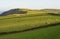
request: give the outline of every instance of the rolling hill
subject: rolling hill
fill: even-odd
[[[5,16],[5,15],[1,16],[0,17],[0,39],[60,39],[60,16],[59,15],[55,15],[49,14],[45,11],[37,10],[27,10],[27,14],[21,15],[19,16],[9,15],[10,14],[12,13],[8,12],[9,14],[6,14],[8,15],[10,16]],[[15,10],[14,12],[15,9],[12,10],[14,13],[11,14],[16,14]],[[20,13],[21,12],[17,13],[20,14]],[[5,14],[7,13],[3,13]],[[54,14],[56,14],[55,12]],[[9,9],[9,11],[10,11],[10,10]],[[22,9],[22,11],[23,11],[23,10]]]

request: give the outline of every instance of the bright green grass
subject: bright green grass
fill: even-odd
[[[37,27],[42,25],[49,24],[53,23],[60,22],[60,17],[59,16],[55,16],[48,15],[44,16],[34,16],[30,17],[32,16],[20,17],[15,17],[17,18],[13,17],[14,18],[10,17],[9,19],[7,18],[0,18],[1,19],[3,20],[0,20],[0,32],[4,32],[17,31],[26,29],[34,27]]]
[[[60,39],[60,25],[57,26],[45,28],[34,30],[21,33],[11,34],[6,35],[2,36],[0,36],[0,39]]]

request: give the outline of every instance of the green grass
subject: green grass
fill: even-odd
[[[60,39],[60,25],[57,25],[57,26],[45,28],[34,30],[21,33],[11,34],[0,36],[0,39]]]
[[[31,16],[27,15],[29,16],[24,16],[20,17],[22,16],[18,17],[13,17],[13,16],[8,18],[4,17],[5,18],[0,18],[0,32],[5,32],[16,31],[23,30],[34,27],[38,27],[43,25],[55,23],[60,22],[60,17],[58,16],[46,15],[41,15],[43,16],[37,15]]]

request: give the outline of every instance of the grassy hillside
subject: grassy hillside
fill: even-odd
[[[20,14],[18,17],[18,14],[16,15],[0,16],[0,39],[60,39],[60,36],[59,38],[60,34],[60,16],[55,14],[56,15],[46,13],[46,11],[42,11],[41,9],[41,11],[37,10],[28,10],[28,13],[26,14]],[[16,32],[16,33],[15,34],[15,32]],[[19,33],[18,34],[18,32],[19,32]]]
[[[4,32],[17,31],[26,29],[34,27],[38,27],[43,25],[55,23],[60,22],[60,17],[58,16],[47,15],[43,16],[45,15],[41,16],[37,15],[33,16],[31,16],[27,15],[29,16],[25,16],[19,17],[21,16],[17,17],[15,17],[5,18],[7,17],[3,18],[4,17],[0,18],[0,32]]]

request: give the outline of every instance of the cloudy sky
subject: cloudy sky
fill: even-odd
[[[0,9],[2,10],[6,10],[14,8],[24,8],[37,9],[48,9],[46,8],[55,9],[60,9],[60,0],[0,0]]]

